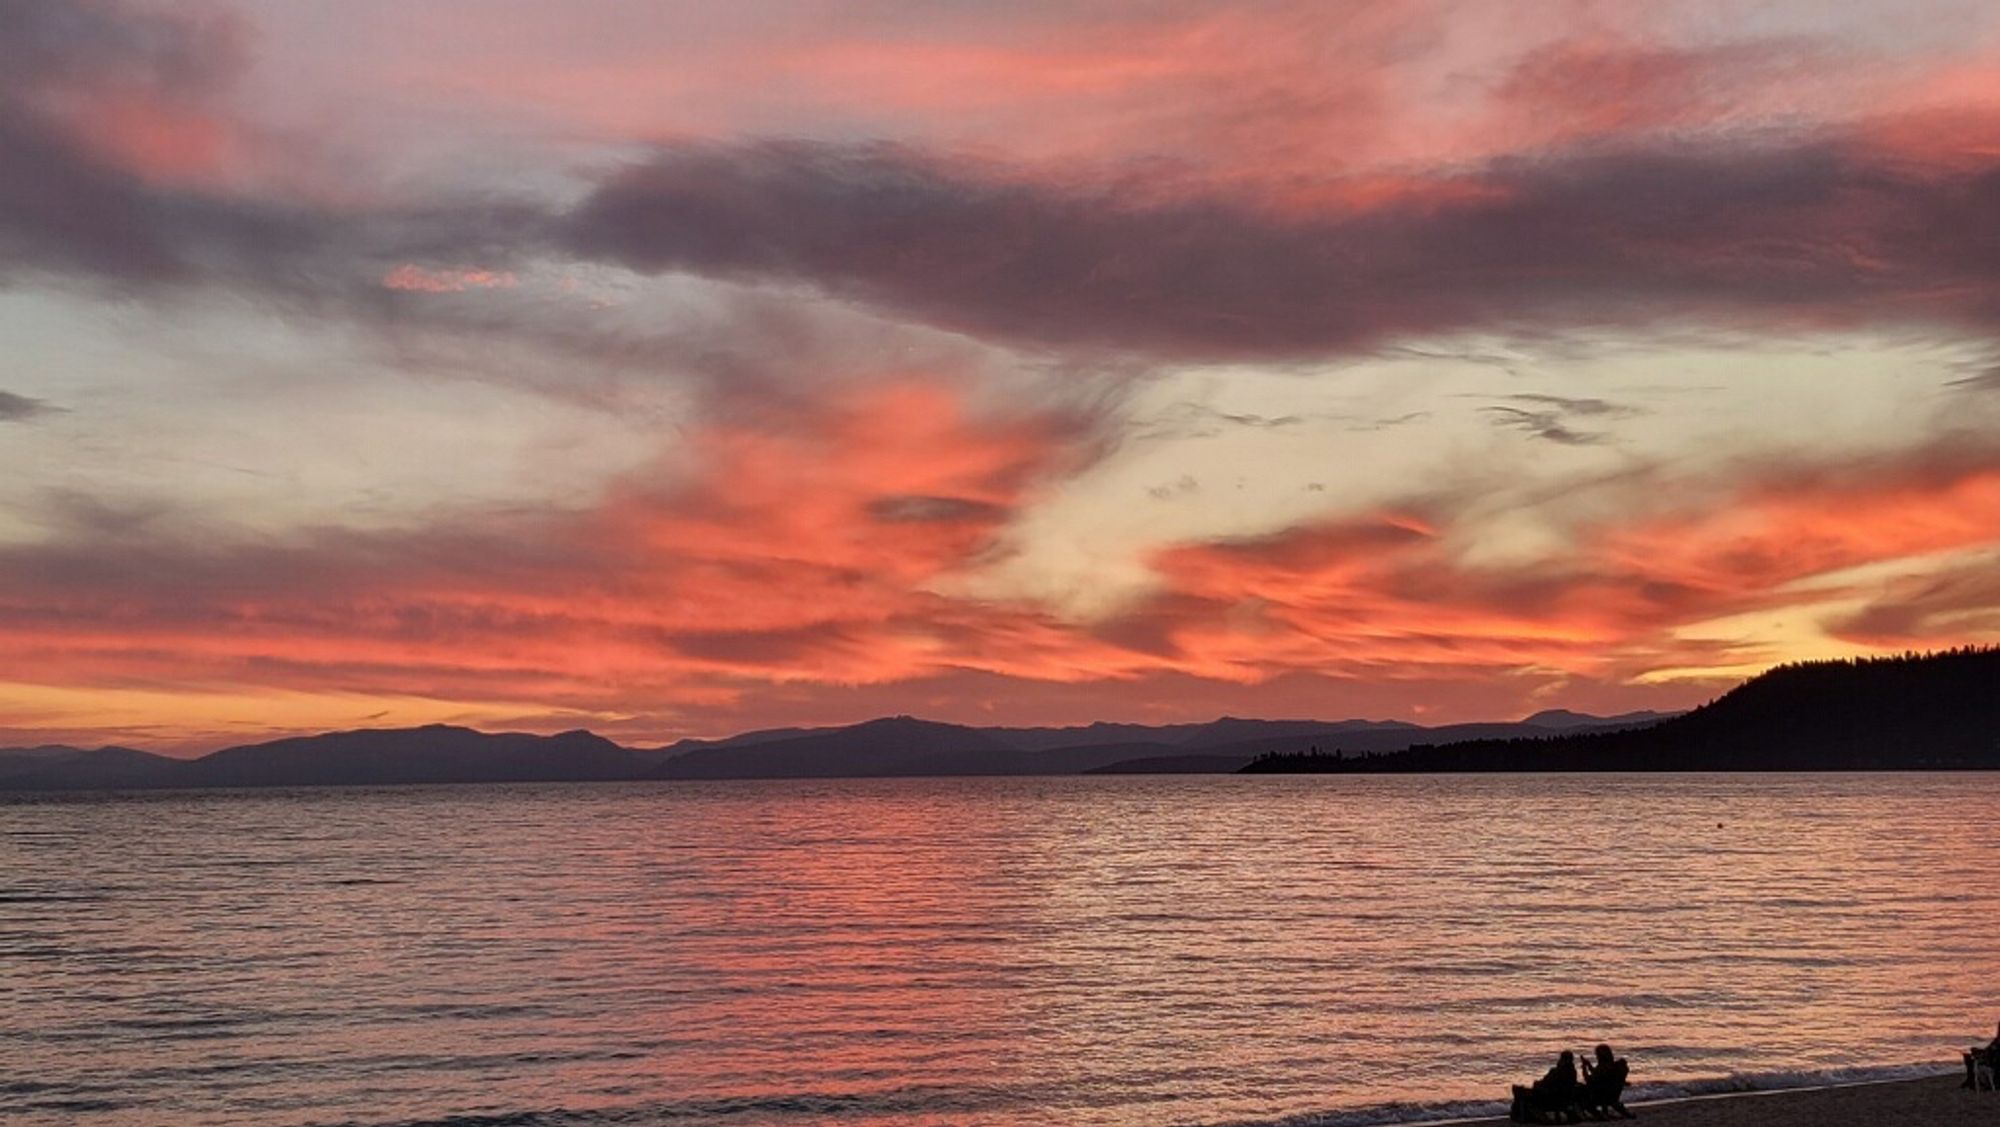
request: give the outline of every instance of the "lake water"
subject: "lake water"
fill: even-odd
[[[2000,1018],[2000,777],[1989,775],[1604,777],[1218,777],[808,781],[75,796],[0,804],[0,1119],[25,1124],[116,1124],[793,1125],[1362,1123],[1491,1110],[1507,1082],[1539,1075],[1557,1050],[1612,1041],[1651,1094],[1880,1075],[1944,1065]]]

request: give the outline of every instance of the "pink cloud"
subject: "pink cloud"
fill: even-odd
[[[470,138],[523,161],[547,158],[523,134],[648,146],[626,167],[559,165],[582,179],[574,208],[533,194],[481,211],[478,191],[332,207],[245,171],[270,159],[224,95],[241,65],[231,29],[101,2],[59,52],[0,41],[0,266],[301,297],[283,315],[334,308],[364,327],[473,336],[472,323],[422,318],[472,303],[386,298],[516,288],[525,261],[683,275],[926,326],[1052,368],[1348,356],[1402,339],[1457,332],[1605,333],[1662,320],[1730,331],[1860,324],[1990,335],[1997,321],[2000,74],[1974,44],[1950,65],[1795,39],[1691,45],[1659,36],[1656,17],[1598,5],[1488,6],[1499,18],[1425,0],[1359,3],[966,11],[938,21],[774,21],[675,56],[656,14],[635,8],[604,24],[544,5],[486,17],[441,4],[363,29],[410,46],[352,81],[458,101]],[[730,396],[674,440],[676,455],[562,511],[450,517],[393,533],[320,528],[271,543],[94,528],[0,549],[0,680],[87,691],[240,689],[426,698],[478,716],[593,713],[653,735],[914,709],[966,719],[1192,718],[1223,710],[1491,715],[1563,688],[1566,704],[1686,703],[1634,679],[1662,666],[1709,668],[1787,655],[1685,638],[1686,627],[1724,616],[1808,606],[1795,585],[1822,579],[1855,605],[1827,630],[1863,645],[1954,644],[1993,636],[1995,588],[1975,569],[1916,566],[2000,540],[2000,480],[1986,463],[1914,455],[1874,475],[1752,473],[1677,506],[1640,507],[1577,529],[1567,554],[1523,568],[1472,566],[1452,498],[1339,517],[1250,541],[1178,544],[1151,559],[1159,592],[1110,621],[1072,622],[1039,605],[968,598],[953,582],[1006,552],[1008,526],[1092,454],[1094,435],[1059,411],[975,411],[956,374],[914,369],[858,385],[802,374]],[[669,366],[575,302],[510,326],[666,379]],[[1884,581],[1843,574],[1876,563],[1922,573]],[[735,339],[689,343],[675,358],[735,352]],[[214,723],[191,692],[183,731]]]
[[[381,285],[390,290],[429,293],[455,293],[475,289],[512,288],[519,284],[516,274],[510,271],[496,271],[478,268],[428,268],[405,262],[382,276]]]
[[[1219,711],[1397,714],[1447,719],[1530,711],[1557,693],[1565,704],[1623,707],[1684,705],[1713,685],[1640,686],[1644,672],[1783,660],[1785,653],[1683,638],[1678,629],[1720,616],[1812,605],[1792,584],[1865,566],[2000,544],[2000,478],[1982,464],[1883,466],[1870,478],[1838,473],[1776,475],[1688,508],[1637,512],[1582,527],[1566,560],[1529,568],[1470,567],[1454,553],[1449,502],[1318,524],[1255,540],[1181,545],[1155,558],[1161,592],[1109,622],[1071,622],[1037,606],[953,596],[939,581],[992,560],[1008,522],[1088,452],[1083,433],[1059,415],[983,415],[934,383],[908,377],[705,427],[691,436],[694,469],[633,475],[584,509],[392,533],[321,533],[290,545],[193,545],[154,531],[141,540],[93,538],[0,552],[0,617],[10,633],[0,680],[104,691],[150,686],[424,698],[486,721],[547,712],[557,727],[600,715],[630,738],[660,738],[792,719],[826,723],[892,710],[1007,723],[1113,716],[1188,719]],[[1991,637],[1993,585],[1948,574],[1923,587],[1900,581],[1834,593],[1877,597],[1869,615],[1828,628],[1897,644],[1949,645]],[[180,729],[190,740],[207,724],[195,695]]]

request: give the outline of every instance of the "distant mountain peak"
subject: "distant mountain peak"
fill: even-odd
[[[1560,708],[1555,708],[1537,712],[1523,719],[1521,723],[1538,727],[1561,729],[1647,723],[1665,719],[1677,714],[1645,710],[1628,712],[1609,716],[1603,716]]]

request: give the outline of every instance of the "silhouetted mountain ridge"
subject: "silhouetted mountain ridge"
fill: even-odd
[[[1264,755],[1299,751],[1302,742],[1310,754],[1382,755],[1404,751],[1419,744],[1497,738],[1544,738],[1568,730],[1612,730],[1655,721],[1597,718],[1571,713],[1581,721],[1567,728],[1544,726],[1527,722],[1475,722],[1427,728],[1412,724],[1356,722],[1291,736],[1275,735],[1194,749],[1175,749],[1132,757],[1134,761],[1115,761],[1100,768],[1085,768],[1093,773],[1175,773],[1233,772]]]
[[[762,729],[716,740],[687,740],[659,749],[627,749],[584,730],[545,736],[522,733],[486,733],[451,725],[342,731],[234,746],[195,760],[178,760],[127,749],[84,750],[61,746],[0,750],[0,790],[35,790],[187,787],[205,788],[865,776],[1061,775],[1100,771],[1119,773],[1227,773],[1268,751],[1306,746],[1361,752],[1399,751],[1415,742],[1547,731],[1521,722],[1425,727],[1398,721],[1263,720],[1227,717],[1204,723],[1157,725],[1104,723],[1068,728],[971,727],[897,715],[843,727]]]
[[[485,733],[445,724],[403,729],[365,729],[289,738],[229,748],[181,765],[172,785],[196,787],[310,786],[529,781],[584,781],[632,778],[649,762],[643,756],[583,730],[546,736],[518,733]]]
[[[129,748],[108,746],[88,750],[58,745],[45,745],[33,748],[0,749],[0,790],[85,789],[112,789],[163,785],[185,762]]]
[[[1677,714],[1647,710],[1630,712],[1606,717],[1580,713],[1565,709],[1551,709],[1538,712],[1524,719],[1523,724],[1552,729],[1599,728],[1614,726],[1638,726],[1656,723]]]
[[[1650,726],[1619,731],[1592,731],[1539,739],[1508,739],[1414,746],[1403,753],[1363,757],[1293,752],[1260,758],[1244,768],[1253,773],[1405,773],[1535,771],[1796,771],[2000,769],[2000,648],[1969,648],[1928,655],[1790,664],[1774,668],[1700,708]]]
[[[680,779],[876,776],[917,773],[906,766],[923,758],[956,753],[990,755],[1015,752],[1007,744],[977,729],[897,715],[850,726],[748,744],[703,747],[677,755],[647,773],[649,777]]]

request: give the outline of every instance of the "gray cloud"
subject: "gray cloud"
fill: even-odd
[[[1564,422],[1564,413],[1558,410],[1534,411],[1502,406],[1491,406],[1480,409],[1499,426],[1523,431],[1536,438],[1564,445],[1580,446],[1602,444],[1609,437],[1601,433],[1581,431],[1572,428]]]
[[[1346,420],[1348,424],[1343,429],[1351,433],[1372,433],[1409,425],[1429,419],[1433,413],[1429,411],[1415,411],[1396,416],[1369,418],[1354,418]]]
[[[966,521],[983,522],[997,522],[1005,519],[1010,511],[1007,507],[968,498],[928,496],[894,496],[879,498],[869,503],[868,512],[877,520],[893,523],[937,523]]]
[[[127,289],[214,283],[262,297],[297,303],[338,301],[377,314],[392,314],[399,298],[378,285],[386,267],[406,261],[490,265],[516,259],[536,247],[545,212],[531,205],[467,199],[374,210],[335,211],[314,205],[154,181],[117,162],[86,139],[87,105],[100,88],[140,92],[165,113],[221,120],[213,95],[232,81],[242,62],[240,27],[226,19],[197,19],[169,8],[140,7],[100,0],[55,4],[21,0],[0,0],[0,285],[27,273],[53,272],[79,275]]]
[[[1458,191],[1346,213],[1280,212],[1184,181],[1170,195],[1130,192],[1118,180],[1040,179],[1003,166],[894,144],[781,141],[673,146],[607,176],[571,210],[527,200],[438,199],[389,208],[349,210],[150,182],[83,143],[54,97],[115,75],[184,108],[203,109],[241,66],[241,36],[232,24],[95,0],[67,6],[0,0],[0,279],[55,270],[134,290],[215,284],[314,312],[424,325],[440,303],[380,287],[383,270],[400,262],[499,269],[550,256],[756,283],[798,284],[953,332],[1075,355],[1274,360],[1354,351],[1429,332],[1591,328],[1697,315],[1714,324],[1904,318],[1990,329],[2000,318],[2000,163],[1931,165],[1831,133],[1809,140],[1599,145],[1497,161],[1457,175]],[[550,335],[579,341],[591,333],[550,325]],[[1587,416],[1587,400],[1562,409]]]
[[[1728,320],[1811,310],[1830,318],[1867,319],[1892,295],[1923,315],[1991,323],[2000,310],[2000,164],[1965,174],[1889,160],[1857,145],[1830,139],[1798,144],[1724,144],[1581,150],[1537,160],[1503,159],[1472,178],[1466,202],[1394,206],[1348,215],[1285,218],[1216,196],[1160,203],[1123,198],[1112,186],[1034,182],[993,167],[886,144],[838,145],[791,142],[678,147],[612,176],[564,222],[560,241],[573,253],[646,272],[691,271],[735,278],[804,281],[955,329],[1042,344],[1094,346],[1191,356],[1312,354],[1363,346],[1397,334],[1480,326],[1616,323],[1699,312]]]
[[[56,5],[37,0],[0,0],[0,84],[18,95],[29,94],[52,82],[71,83],[113,72],[124,84],[141,86],[161,95],[184,97],[201,96],[232,77],[242,62],[242,28],[226,16],[211,14],[200,17],[143,9],[115,0],[70,0]]]
[[[1644,413],[1641,409],[1627,405],[1614,403],[1600,398],[1583,398],[1567,397],[1544,394],[1523,393],[1506,396],[1509,401],[1538,405],[1554,409],[1567,414],[1594,417],[1621,418]]]
[[[1971,376],[1947,381],[1945,386],[1962,392],[1975,393],[2000,392],[2000,366],[1996,366]]]
[[[1510,402],[1528,405],[1523,407],[1498,405],[1480,408],[1498,426],[1519,430],[1546,441],[1575,446],[1604,444],[1612,437],[1605,431],[1581,429],[1572,422],[1576,418],[1590,419],[1600,423],[1645,414],[1644,409],[1594,397],[1569,397],[1538,393],[1519,393],[1502,397]]]
[[[57,412],[61,409],[52,406],[42,400],[0,390],[0,421],[22,421],[46,414]]]
[[[1242,428],[1269,430],[1299,426],[1307,421],[1305,416],[1293,414],[1270,416],[1244,412],[1227,412],[1202,403],[1183,401],[1163,410],[1132,437],[1147,440],[1176,440],[1218,437],[1228,428]]]
[[[532,248],[542,215],[533,207],[477,201],[380,212],[341,214],[306,207],[158,186],[109,163],[49,123],[0,108],[0,283],[23,272],[55,271],[82,275],[127,288],[213,283],[272,300],[299,303],[341,302],[346,308],[378,314],[391,313],[405,297],[380,288],[379,281],[388,267],[408,260],[495,265],[515,261]]]
[[[131,279],[156,279],[175,274],[182,263],[168,232],[176,228],[198,240],[212,219],[192,196],[154,189],[90,151],[78,135],[71,105],[106,83],[143,91],[155,102],[188,109],[235,70],[238,59],[233,24],[192,20],[103,0],[50,4],[27,0],[0,0],[0,278],[8,268],[70,269]]]

